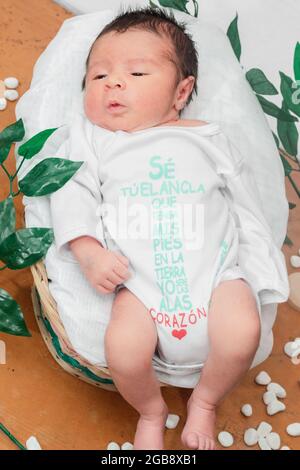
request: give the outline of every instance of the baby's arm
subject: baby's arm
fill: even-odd
[[[123,255],[106,249],[106,241],[104,235],[104,229],[99,211],[102,203],[101,184],[98,174],[99,159],[93,148],[92,136],[93,126],[82,115],[78,114],[74,118],[70,130],[69,138],[63,143],[58,152],[73,161],[84,161],[84,163],[70,180],[61,188],[55,192],[50,194],[50,206],[56,245],[58,253],[65,257],[69,258],[71,250],[87,279],[96,290],[103,294],[107,294],[113,292],[116,286],[126,280],[130,275],[128,270],[129,262]]]
[[[98,291],[103,294],[112,293],[117,285],[123,282],[129,278],[130,274],[128,270],[129,262],[127,258],[118,252],[113,252],[104,248],[96,239],[88,236],[81,236],[69,242],[69,245],[75,257],[78,261],[83,272],[92,286]]]

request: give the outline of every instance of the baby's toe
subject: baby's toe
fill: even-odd
[[[209,450],[216,450],[216,446],[214,440],[210,440],[210,445]]]
[[[211,440],[209,438],[205,438],[205,445],[204,450],[210,450]]]
[[[198,450],[206,450],[206,438],[200,435],[198,441]]]
[[[192,449],[198,449],[198,437],[196,433],[189,433],[186,437],[186,445]]]

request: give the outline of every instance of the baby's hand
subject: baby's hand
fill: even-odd
[[[120,253],[111,251],[103,248],[99,246],[99,248],[95,249],[94,253],[81,262],[81,268],[92,286],[98,291],[103,294],[113,293],[117,285],[127,280],[131,275],[128,269],[129,263],[128,259]]]
[[[124,256],[122,254],[105,249],[97,240],[88,236],[82,236],[69,242],[70,247],[74,255],[77,259],[80,265],[82,270],[90,283],[96,290],[103,294],[112,293],[117,285],[128,279],[131,275],[128,269],[129,264],[129,260]]]

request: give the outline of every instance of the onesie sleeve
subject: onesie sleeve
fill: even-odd
[[[106,242],[104,236],[100,209],[102,200],[101,187],[101,183],[98,177],[98,160],[92,145],[92,135],[93,125],[86,119],[83,116],[79,115],[73,119],[69,129],[69,138],[63,143],[58,152],[58,156],[74,161],[82,161],[84,162],[70,180],[61,188],[50,195],[50,208],[55,240],[59,255],[68,258],[74,258],[67,242],[81,236],[89,236],[95,238],[106,248]]]
[[[238,264],[250,285],[259,298],[261,305],[272,303],[283,303],[289,298],[289,287],[288,276],[284,254],[275,243],[269,226],[262,211],[258,188],[256,184],[254,174],[251,168],[235,146],[225,137],[223,157],[219,162],[217,171],[224,181],[225,185],[224,189],[236,221],[239,239]]]

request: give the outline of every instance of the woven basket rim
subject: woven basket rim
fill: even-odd
[[[36,295],[39,304],[38,311],[34,308],[35,316],[42,336],[51,354],[53,355],[45,336],[43,329],[45,328],[52,339],[52,344],[57,354],[62,361],[66,362],[66,357],[69,364],[75,361],[79,364],[79,367],[75,367],[75,363],[71,365],[76,371],[76,376],[86,381],[86,376],[96,376],[88,382],[102,386],[106,384],[115,389],[108,367],[92,364],[75,351],[69,339],[59,316],[56,303],[50,291],[46,268],[42,259],[35,264],[30,267],[34,281],[32,288],[32,296]],[[173,387],[172,385],[159,381],[160,387]],[[62,358],[57,343],[58,343],[63,355],[65,359]],[[43,322],[44,328],[41,328],[40,321]],[[53,356],[56,361],[61,365],[57,358]],[[54,334],[57,339],[53,340]]]

